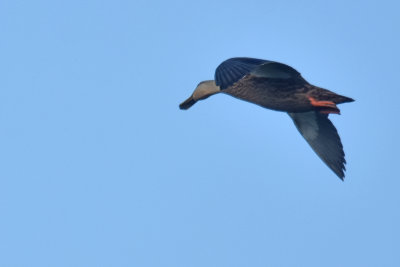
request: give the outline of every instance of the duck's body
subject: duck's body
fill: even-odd
[[[278,62],[249,58],[233,58],[225,61],[217,67],[214,80],[201,82],[191,96],[180,105],[180,109],[188,109],[196,102],[217,93],[224,93],[269,109],[286,112],[290,115],[299,131],[315,151],[328,166],[342,179],[344,178],[345,162],[343,148],[336,130],[328,118],[329,113],[340,114],[336,104],[355,101],[353,99],[339,95],[328,90],[309,84],[296,70],[289,66]]]
[[[274,110],[288,112],[305,112],[317,109],[312,105],[310,98],[320,101],[330,101],[339,104],[349,101],[349,98],[344,97],[324,89],[312,85],[303,80],[302,82],[300,79],[288,81],[282,80],[275,81],[267,78],[249,75],[244,77],[236,83],[221,92],[225,93],[237,98],[262,106],[262,107]],[[333,106],[327,108],[331,109]],[[322,107],[317,108],[321,110]]]

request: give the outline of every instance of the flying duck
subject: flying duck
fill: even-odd
[[[238,57],[226,60],[219,65],[215,72],[215,79],[200,82],[191,96],[179,105],[180,109],[187,110],[198,101],[218,93],[224,93],[239,99],[247,101],[272,110],[287,112],[292,119],[299,132],[322,160],[339,178],[343,181],[346,162],[342,144],[336,128],[328,118],[328,114],[341,114],[337,104],[353,102],[352,98],[346,97],[308,83],[293,67],[277,62],[252,58]]]

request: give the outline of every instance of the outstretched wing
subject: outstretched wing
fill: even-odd
[[[227,88],[244,77],[249,74],[260,77],[275,79],[287,79],[301,77],[299,72],[298,72],[293,68],[287,65],[277,62],[259,59],[251,58],[240,57],[229,59],[221,63],[217,68],[215,74],[215,79],[216,85],[220,87],[222,90]]]
[[[294,123],[299,131],[312,148],[317,154],[338,177],[343,180],[344,179],[345,163],[345,156],[340,138],[336,129],[329,119],[327,114],[322,114],[315,111],[309,111],[311,112],[299,113],[288,113],[291,118],[293,119]]]

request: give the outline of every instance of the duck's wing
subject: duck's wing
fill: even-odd
[[[288,113],[294,122],[294,123],[301,134],[317,154],[338,177],[343,180],[344,179],[345,163],[345,156],[340,138],[336,129],[332,123],[328,118],[328,114],[322,114],[316,111],[309,111],[311,112],[299,113]]]
[[[280,63],[272,61],[252,58],[239,57],[229,59],[221,63],[217,68],[215,74],[215,81],[217,86],[220,86],[221,90],[225,89],[232,85],[247,75],[253,75],[259,77],[281,80],[294,79],[302,79],[300,73],[293,68],[287,65]]]

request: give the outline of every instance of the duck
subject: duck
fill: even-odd
[[[190,97],[179,105],[180,109],[187,110],[197,102],[216,94],[221,93],[258,105],[264,108],[287,113],[300,133],[323,162],[344,182],[346,166],[345,155],[340,137],[335,127],[328,117],[331,114],[341,114],[337,104],[353,102],[353,99],[311,84],[305,80],[297,70],[288,65],[274,61],[245,57],[236,57],[225,60],[216,68],[214,80],[207,80],[199,83]]]

